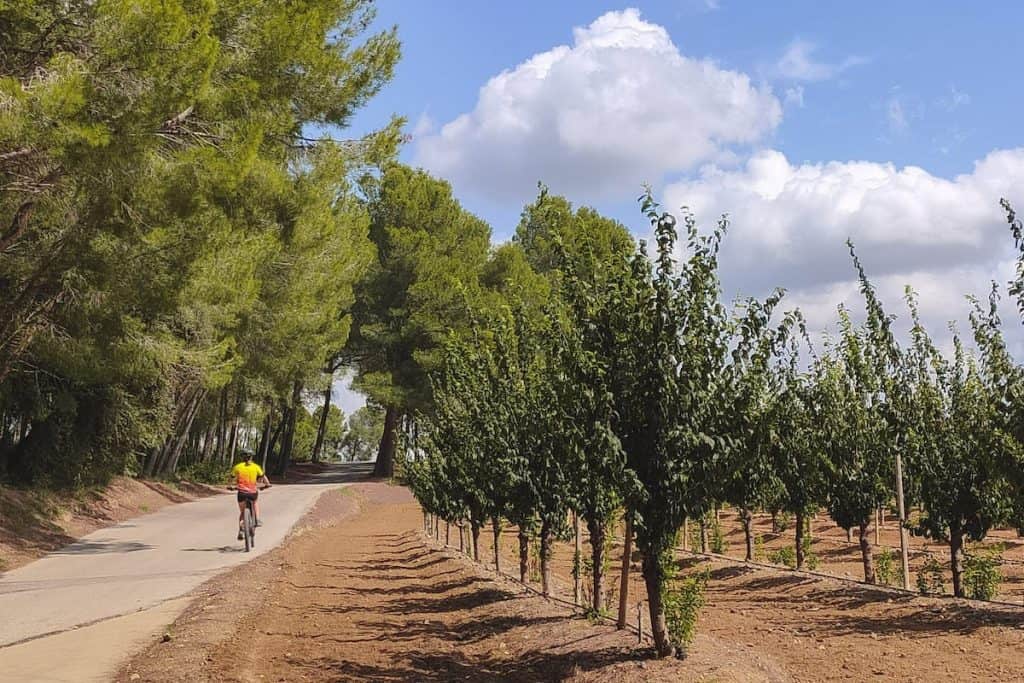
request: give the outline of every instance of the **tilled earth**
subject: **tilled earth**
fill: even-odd
[[[202,586],[189,610],[171,628],[165,638],[134,659],[116,679],[123,681],[572,681],[712,680],[716,681],[930,680],[1021,680],[1024,676],[1024,611],[1010,608],[978,607],[964,602],[914,598],[843,582],[717,560],[698,563],[711,569],[711,580],[696,642],[686,660],[649,661],[649,645],[636,645],[636,635],[572,616],[570,609],[532,594],[450,549],[439,548],[422,536],[420,511],[404,489],[376,482],[326,494],[288,542],[277,550]],[[560,545],[556,558],[559,590],[566,596],[571,548]],[[513,570],[514,534],[506,533],[502,568]],[[684,560],[687,572],[697,560]]]

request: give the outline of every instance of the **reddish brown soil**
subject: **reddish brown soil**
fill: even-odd
[[[864,579],[863,565],[856,531],[853,544],[847,541],[846,532],[832,523],[827,514],[821,514],[812,524],[812,548],[819,562],[817,571],[858,580]],[[999,545],[1003,547],[1001,572],[1004,578],[996,599],[1021,604],[1024,599],[1024,539],[1018,538],[1015,530],[993,530],[984,542],[972,546],[972,550]],[[949,565],[948,546],[922,537],[910,536],[910,549],[911,588],[915,587],[916,574],[928,557],[933,557],[945,566]],[[875,557],[888,548],[893,558],[894,584],[901,584],[900,571],[898,521],[890,516],[880,530],[880,545],[876,546],[874,526],[869,530],[868,535]],[[763,539],[765,558],[785,545],[792,546],[796,542],[792,528],[781,534],[773,534],[770,515],[755,515],[754,533]],[[745,541],[738,515],[730,510],[721,512],[721,523],[727,544],[726,555],[739,559],[744,557]],[[946,590],[951,593],[951,575],[946,571]]]
[[[845,580],[749,566],[740,561],[696,558],[680,552],[681,571],[710,571],[706,605],[700,614],[699,635],[689,654],[694,658],[706,657],[709,647],[728,647],[751,658],[747,661],[761,671],[777,673],[780,679],[806,682],[883,679],[904,681],[969,680],[1024,680],[1024,608],[945,598],[925,598]],[[556,591],[572,600],[572,545],[559,542],[553,558]],[[518,572],[518,548],[514,528],[502,533],[502,570]],[[614,546],[607,584],[610,604],[617,607],[621,546]],[[629,600],[631,621],[636,622],[636,602],[647,597],[635,562]],[[481,558],[492,558],[493,535],[481,533]],[[725,670],[718,675],[719,680],[745,680]],[[453,526],[449,542],[457,549],[459,534]],[[645,601],[642,612],[645,630],[650,630]],[[443,523],[438,534],[441,545],[446,538]],[[590,553],[584,532],[582,552]],[[732,539],[734,551],[742,541],[742,533],[737,541]],[[589,587],[584,583],[584,599],[589,599]]]
[[[183,482],[175,485],[118,476],[105,488],[63,493],[35,490],[23,490],[0,487],[0,572],[23,565],[51,551],[62,547],[91,532],[143,514],[148,514],[168,505],[192,500],[221,490],[206,485]]]
[[[937,680],[1024,680],[1024,610],[945,599],[915,597],[845,581],[780,570],[752,568],[731,560],[682,559],[683,572],[707,567],[711,577],[698,635],[686,660],[647,660],[649,646],[636,646],[635,635],[571,616],[571,609],[529,593],[450,548],[440,548],[420,534],[421,516],[403,489],[378,483],[353,487],[362,501],[359,513],[352,492],[325,494],[295,536],[275,551],[205,585],[186,614],[172,627],[170,641],[157,643],[132,661],[117,681],[451,681],[609,681],[684,680],[726,681]],[[562,543],[555,550],[556,587],[562,597],[571,597],[571,545]],[[514,570],[515,536],[503,533],[503,570]],[[631,583],[631,620],[643,584]],[[490,535],[483,533],[481,556],[489,557]],[[458,546],[458,534],[453,530],[451,544]]]
[[[707,635],[699,638],[700,649],[687,660],[647,661],[648,647],[637,648],[634,635],[572,616],[571,610],[527,592],[453,552],[430,547],[418,531],[420,513],[404,489],[379,483],[356,486],[362,499],[362,511],[333,525],[304,531],[273,552],[204,586],[186,614],[172,627],[170,641],[157,643],[130,663],[116,679],[122,681],[408,681],[616,681],[677,680],[785,681],[785,677],[757,654]],[[353,497],[331,492],[319,501],[313,516],[330,517],[324,508]],[[343,508],[334,512],[340,518],[352,512]]]

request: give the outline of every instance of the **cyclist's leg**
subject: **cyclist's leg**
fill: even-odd
[[[259,505],[258,500],[259,496],[258,493],[253,496],[253,513],[255,518],[254,522],[258,527],[261,519],[259,511]]]
[[[246,504],[244,496],[240,491],[237,497],[237,501],[239,509],[238,532],[238,540],[243,540],[243,534],[244,512]]]

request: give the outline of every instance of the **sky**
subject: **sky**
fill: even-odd
[[[404,53],[393,80],[355,119],[348,136],[369,132],[396,115],[405,117],[410,138],[401,159],[448,180],[462,204],[491,224],[495,243],[510,238],[523,205],[535,198],[538,180],[579,205],[589,205],[622,222],[641,240],[651,233],[635,202],[646,182],[667,211],[693,210],[700,225],[710,226],[725,212],[731,221],[722,254],[722,279],[726,295],[763,296],[777,286],[787,289],[786,305],[800,307],[815,332],[834,326],[837,304],[860,308],[845,240],[852,239],[888,310],[904,320],[903,290],[909,284],[918,292],[922,315],[935,337],[944,337],[952,319],[966,332],[967,294],[986,296],[992,279],[1004,285],[1013,272],[1013,245],[998,201],[1003,196],[1024,208],[1024,98],[1015,28],[1024,23],[1024,2],[741,2],[734,0],[654,0],[626,5],[591,1],[472,3],[453,0],[379,0],[375,29],[397,25]],[[1012,345],[1019,349],[1024,341],[1016,314],[1008,303],[1004,315]]]

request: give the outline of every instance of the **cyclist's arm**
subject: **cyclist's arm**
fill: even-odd
[[[261,479],[263,483],[266,487],[270,487],[271,483],[269,479],[265,473],[264,473],[261,478]]]

